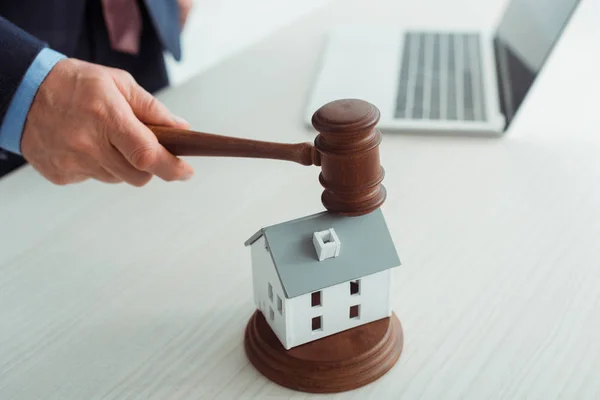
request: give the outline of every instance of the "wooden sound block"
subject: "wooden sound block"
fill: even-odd
[[[257,310],[250,319],[247,325],[245,335],[245,350],[250,361],[259,372],[272,381],[282,386],[298,391],[316,393],[331,393],[347,391],[361,387],[378,379],[392,368],[400,357],[403,345],[403,334],[400,322],[394,313],[389,317],[345,331],[287,350],[282,345],[266,321],[262,313]]]

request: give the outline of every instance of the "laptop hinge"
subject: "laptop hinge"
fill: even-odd
[[[494,37],[493,42],[495,63],[496,81],[498,86],[497,88],[497,92],[499,96],[499,102],[501,114],[505,117],[505,123],[503,130],[507,128],[512,120],[513,116],[512,109],[510,105],[511,99],[511,87],[509,79],[510,70],[508,66],[508,60],[506,54],[506,50],[501,46],[500,41],[497,37]],[[504,84],[505,81],[508,84]]]

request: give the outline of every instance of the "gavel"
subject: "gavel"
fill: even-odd
[[[376,127],[380,117],[380,112],[375,106],[365,101],[354,99],[343,99],[327,103],[312,115],[312,125],[319,133],[312,144],[308,142],[292,144],[253,140],[167,127],[149,125],[161,144],[171,153],[178,156],[201,156],[258,158],[291,161],[307,166],[321,166],[319,180],[324,189],[321,198],[322,204],[330,212],[348,216],[357,216],[367,214],[380,207],[386,199],[386,191],[383,185],[384,171],[380,164],[379,147],[381,140],[381,133]]]

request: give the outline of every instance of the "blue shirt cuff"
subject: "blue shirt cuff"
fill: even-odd
[[[10,104],[4,117],[4,121],[0,127],[0,147],[17,154],[21,154],[21,139],[27,115],[39,87],[53,67],[62,59],[66,57],[62,54],[55,51],[49,48],[43,48],[34,60],[26,72]]]

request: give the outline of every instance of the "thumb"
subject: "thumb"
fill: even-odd
[[[189,123],[184,119],[171,113],[168,108],[152,95],[139,85],[131,75],[125,71],[113,69],[111,74],[116,85],[119,90],[128,102],[135,116],[143,123],[156,125],[169,126],[185,129],[189,129]]]

